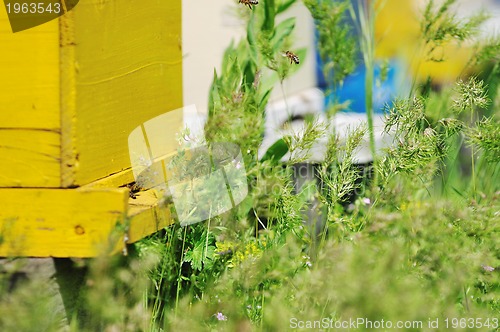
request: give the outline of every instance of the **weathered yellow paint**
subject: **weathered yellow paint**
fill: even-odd
[[[76,93],[75,84],[75,78],[77,66],[76,61],[74,61],[75,56],[74,29],[74,10],[64,15],[64,19],[60,19],[60,32],[61,36],[60,41],[61,73],[60,72],[61,82],[61,187],[67,187],[72,186],[78,164],[78,152],[75,145],[76,129],[76,112],[75,97]]]
[[[110,175],[102,179],[90,183],[84,186],[90,188],[112,188],[121,186],[131,183],[135,181],[134,176],[130,167],[129,169]]]
[[[17,188],[0,188],[0,256],[65,257],[92,257],[101,253],[118,252],[124,248],[124,242],[132,243],[173,223],[168,207],[162,203],[163,199],[155,190],[141,191],[135,199],[130,198],[126,188],[110,189],[81,187],[77,189],[39,189]]]
[[[56,130],[31,129],[15,128],[8,129],[0,127],[0,187],[4,186],[17,187],[25,186],[28,182],[31,186],[46,187],[59,187],[60,181],[60,133]]]
[[[127,212],[128,224],[128,243],[134,243],[142,238],[170,225],[175,222],[170,213],[169,207],[164,204],[164,198],[161,193],[154,189],[151,189],[138,192],[134,198],[130,198]],[[107,188],[119,186],[123,183],[130,183],[134,181],[134,177],[131,168],[83,186],[86,188]]]
[[[58,22],[54,21],[23,32],[13,34],[4,8],[0,8],[0,165],[0,187],[27,186],[60,187],[60,122],[59,99],[59,31]]]
[[[162,196],[154,190],[149,190],[147,191],[142,191],[138,193],[136,199],[131,199],[129,202],[129,206],[128,215],[130,219],[128,235],[128,242],[131,243],[138,241],[140,239],[172,224],[174,221],[170,213],[169,207],[165,205]]]
[[[0,10],[0,97],[0,129],[33,129],[61,133],[58,157],[61,163],[58,170],[51,167],[45,171],[44,178],[40,180],[31,173],[19,173],[12,179],[4,174],[12,174],[8,160],[16,159],[19,164],[31,164],[33,169],[42,169],[43,165],[36,165],[37,161],[29,159],[29,154],[11,155],[0,148],[0,187],[20,186],[25,187],[72,187],[87,184],[130,167],[127,140],[128,135],[133,129],[149,119],[182,106],[181,5],[181,0],[157,1],[125,0],[81,0],[74,9],[59,19],[19,33],[12,33],[5,11]],[[43,142],[36,142],[32,145],[16,146],[19,151],[33,151],[41,146]]]
[[[17,128],[60,129],[59,98],[59,28],[57,19],[29,30],[13,34],[11,29],[6,12],[2,4],[0,12],[0,128]]]
[[[150,189],[138,192],[135,199],[131,198],[129,201],[129,205],[127,213],[128,221],[128,243],[132,243],[163,228],[168,226],[173,223],[170,213],[169,208],[163,204],[164,197],[154,189]],[[130,169],[120,172],[83,186],[86,188],[107,188],[119,186],[125,183],[132,183],[134,180],[133,170]]]
[[[123,233],[114,239],[115,242],[110,244],[110,236],[116,227],[117,223],[124,222],[128,203],[128,189],[52,189],[0,188],[0,201],[2,206],[0,210],[0,256],[71,257],[89,257],[97,255],[104,249],[112,247],[118,249],[123,247]]]
[[[133,181],[128,148],[128,136],[133,129],[153,118],[182,106],[181,5],[181,0],[155,1],[127,0],[81,0],[74,9],[59,19],[13,35],[4,11],[0,10],[0,170],[0,256],[67,257],[89,257],[97,255],[120,223],[118,241],[112,244],[115,250],[122,250],[125,241],[131,243],[172,223],[169,212],[152,190],[141,192],[136,199],[129,198],[127,188],[117,188]]]
[[[61,18],[61,30],[62,40],[74,39],[72,43],[65,42],[62,46],[62,70],[74,70],[74,73],[63,73],[63,77],[74,75],[74,86],[64,94],[72,96],[74,109],[65,110],[62,132],[64,147],[68,147],[70,151],[63,151],[63,167],[68,164],[72,171],[63,170],[63,182],[65,186],[86,184],[130,167],[127,137],[133,129],[149,119],[182,106],[182,60],[180,44],[181,36],[181,1],[104,0],[99,2],[82,0],[70,14]]]

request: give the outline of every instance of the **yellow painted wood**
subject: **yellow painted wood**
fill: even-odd
[[[60,140],[59,83],[59,26],[57,20],[42,25],[16,34],[12,33],[6,12],[2,7],[0,11],[0,187],[28,186],[55,187],[60,187]]]
[[[133,129],[149,119],[182,106],[182,60],[180,43],[181,37],[181,1],[105,0],[99,1],[81,0],[74,10],[60,19],[62,40],[68,40],[62,46],[62,71],[72,71],[61,75],[74,82],[65,93],[72,101],[69,106],[63,105],[63,168],[69,165],[63,172],[63,186],[87,184],[130,167],[127,137]]]
[[[144,237],[164,228],[172,224],[174,221],[170,213],[169,207],[165,205],[163,197],[154,190],[150,190],[146,191],[142,191],[137,194],[136,199],[129,199],[129,205],[128,216],[129,218],[128,243],[132,243],[137,241]]]
[[[14,128],[8,129],[0,127],[0,187],[19,187],[28,185],[42,187],[59,187],[60,183],[60,133],[56,130],[30,129]],[[2,205],[0,200],[0,211]]]
[[[170,225],[174,222],[169,209],[164,203],[164,197],[154,189],[150,189],[138,192],[135,199],[130,198],[127,212],[128,226],[128,243],[133,243],[149,235]],[[134,178],[131,168],[83,186],[86,188],[106,188],[115,187],[125,183],[130,183],[134,182]]]
[[[0,12],[0,77],[0,129],[40,129],[61,133],[58,170],[51,166],[45,170],[42,179],[38,179],[34,172],[20,173],[11,179],[12,167],[5,162],[12,159],[35,170],[42,169],[37,160],[29,160],[30,153],[21,153],[13,157],[6,149],[0,151],[0,187],[20,186],[25,187],[72,187],[89,183],[124,170],[130,167],[127,140],[128,135],[135,127],[156,116],[180,107],[182,102],[181,11],[181,1],[104,0],[97,2],[90,0],[81,0],[75,8],[61,18],[18,33],[12,34],[5,10]],[[16,146],[18,151],[34,151],[42,146],[43,140],[32,145]],[[42,147],[43,152],[50,147]]]
[[[133,181],[128,148],[128,136],[133,129],[153,118],[182,106],[181,5],[181,0],[157,1],[125,0],[81,0],[76,8],[59,19],[13,35],[10,29],[5,12],[0,10],[0,169],[0,256],[71,257],[90,257],[98,254],[100,245],[107,242],[117,222],[123,222],[122,237],[116,244],[115,250],[122,249],[124,241],[133,242],[170,224],[170,214],[152,190],[141,192],[135,200],[129,198],[127,188],[111,189]],[[77,189],[61,188],[83,186]]]
[[[0,256],[69,257],[90,257],[98,255],[102,251],[110,248],[121,249],[124,245],[123,230],[116,229],[116,224],[125,220],[128,198],[128,189],[54,189],[0,188],[0,203],[2,207],[0,211]]]
[[[130,168],[123,171],[119,172],[98,180],[85,185],[86,188],[111,188],[123,186],[127,184],[131,183],[135,181],[133,173],[131,168]]]
[[[169,209],[164,203],[163,197],[154,190],[141,191],[135,199],[129,198],[128,190],[124,188],[114,189],[104,189],[83,187],[76,189],[40,189],[18,188],[0,188],[0,200],[2,208],[0,212],[0,256],[63,257],[92,257],[101,253],[118,252],[124,248],[124,242],[133,243],[173,223]]]
[[[59,30],[58,19],[47,23],[19,33],[12,33],[6,11],[2,5],[0,12],[0,128],[31,128],[60,129],[59,98]]]
[[[77,122],[75,100],[76,90],[75,79],[77,68],[77,64],[75,60],[75,53],[74,16],[74,9],[64,15],[64,19],[60,19],[60,47],[61,69],[60,75],[61,79],[61,176],[61,187],[69,187],[73,185],[77,167],[78,167],[78,159],[79,153],[76,149],[76,120]]]

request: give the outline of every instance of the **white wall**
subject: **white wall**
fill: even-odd
[[[182,40],[184,57],[183,62],[183,81],[184,105],[195,104],[199,112],[207,112],[208,93],[213,77],[214,67],[219,69],[222,61],[223,52],[233,38],[236,42],[241,38],[245,38],[246,23],[237,18],[236,12],[242,5],[235,0],[182,0],[182,22],[183,36]],[[313,22],[308,11],[301,3],[297,3],[287,11],[286,16],[296,16],[296,26],[294,34],[296,48],[308,47],[308,54],[300,70],[283,84],[288,96],[303,89],[315,86],[315,77],[313,63]],[[280,89],[276,89],[272,99],[281,99]]]

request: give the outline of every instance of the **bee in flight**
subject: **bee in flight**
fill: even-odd
[[[252,9],[252,5],[257,5],[258,3],[258,1],[256,0],[238,0],[238,2],[248,6],[251,10]]]
[[[300,62],[299,57],[297,55],[290,51],[287,51],[282,55],[286,57],[290,60],[290,64],[295,63],[295,64],[299,64]]]

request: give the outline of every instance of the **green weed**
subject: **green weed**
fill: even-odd
[[[441,91],[413,89],[409,98],[394,100],[386,109],[386,130],[394,136],[394,144],[378,156],[370,171],[361,174],[352,156],[371,127],[352,128],[345,143],[341,144],[337,133],[328,131],[314,120],[307,121],[303,135],[291,135],[278,140],[262,157],[257,153],[262,140],[265,110],[272,89],[298,68],[282,55],[292,44],[294,18],[278,22],[277,16],[294,4],[294,0],[263,0],[244,16],[248,38],[230,45],[225,52],[220,72],[215,72],[209,100],[209,117],[205,129],[207,142],[233,142],[241,147],[247,173],[248,195],[235,209],[201,223],[181,227],[178,223],[133,245],[127,258],[104,256],[85,263],[90,270],[83,293],[85,315],[76,315],[71,331],[285,331],[307,321],[326,330],[336,330],[335,325],[349,320],[413,322],[409,330],[432,330],[429,321],[440,321],[437,330],[447,330],[445,319],[478,319],[485,323],[482,330],[496,330],[500,313],[500,256],[499,251],[500,215],[500,160],[497,87],[499,58],[494,54],[495,43],[477,48],[477,56],[469,63],[489,70],[484,80],[476,76],[464,77],[453,87],[444,86]],[[362,50],[368,71],[373,71],[373,33],[374,7],[352,14],[346,1],[309,1],[304,2],[315,18],[319,33],[320,53],[332,88],[354,69],[353,56],[357,49]],[[50,315],[52,305],[47,294],[32,294],[38,283],[28,283],[12,294],[8,289],[8,277],[1,280],[0,326],[1,330],[58,330],[60,321]],[[461,41],[472,36],[482,16],[464,22],[455,20],[449,0],[436,7],[431,0],[423,13],[422,38],[429,60],[446,61],[435,54],[443,44],[453,39]],[[325,158],[317,169],[318,182],[296,189],[293,180],[293,165],[306,161],[312,144],[322,135],[329,136]],[[321,203],[320,214],[326,222],[319,236],[302,222],[312,196]],[[351,27],[345,25],[348,14],[360,18],[361,42],[349,38]],[[358,195],[350,205],[346,200],[353,191]],[[291,157],[284,163],[279,162],[288,151]],[[370,100],[371,84],[367,78],[367,95]],[[302,59],[306,50],[294,50]],[[456,330],[474,329],[459,325]]]

